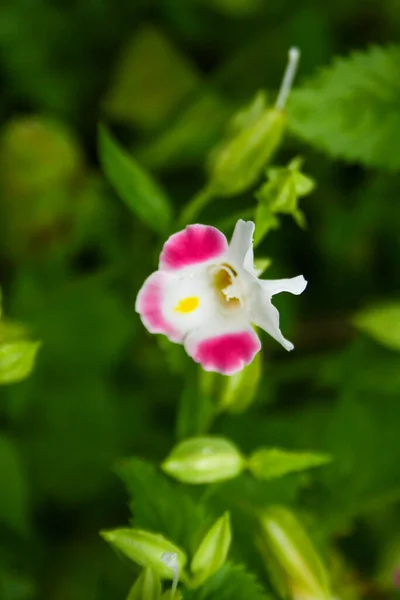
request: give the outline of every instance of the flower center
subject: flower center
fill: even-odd
[[[188,313],[192,312],[197,309],[200,303],[198,297],[192,296],[193,297],[188,297],[181,300],[178,303],[174,310],[177,312],[184,313]]]
[[[213,285],[218,299],[225,308],[234,309],[241,307],[242,301],[238,288],[237,273],[229,264],[225,263],[217,267],[214,267],[213,272]]]

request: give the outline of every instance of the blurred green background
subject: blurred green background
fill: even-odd
[[[136,572],[99,539],[98,530],[128,523],[127,493],[114,471],[120,458],[135,455],[159,462],[174,444],[177,406],[197,372],[183,353],[146,332],[134,311],[135,296],[146,276],[155,269],[163,238],[131,212],[102,175],[97,153],[97,125],[106,121],[120,141],[164,188],[176,212],[205,184],[205,158],[222,136],[230,117],[263,88],[273,102],[291,44],[302,48],[298,86],[339,55],[399,42],[400,6],[396,0],[368,1],[218,0],[3,0],[0,7],[0,276],[4,314],[25,324],[42,344],[33,374],[22,382],[0,388],[0,600],[115,600],[124,598]],[[258,254],[274,260],[267,277],[289,277],[303,273],[309,282],[305,295],[277,298],[285,334],[297,348],[289,355],[265,335],[262,379],[255,404],[241,417],[222,415],[212,429],[230,436],[245,452],[263,444],[331,452],[335,462],[311,476],[289,480],[288,488],[265,491],[267,498],[297,506],[313,516],[317,543],[334,551],[340,566],[336,575],[340,598],[395,598],[394,574],[400,566],[400,413],[400,309],[372,326],[373,337],[357,332],[352,323],[353,315],[372,305],[396,301],[400,290],[399,136],[377,139],[379,126],[400,132],[400,60],[390,74],[377,64],[374,81],[367,72],[353,95],[352,112],[333,123],[332,102],[341,107],[354,78],[344,79],[336,97],[314,94],[315,115],[324,125],[332,117],[332,136],[361,124],[347,154],[315,142],[300,118],[290,127],[274,162],[283,166],[298,153],[305,158],[305,171],[317,181],[316,191],[301,203],[309,227],[303,232],[289,217],[259,245]],[[251,194],[217,200],[204,213],[201,220],[231,231],[230,215],[246,211],[255,202]],[[367,93],[373,81],[381,104],[374,112]],[[249,565],[264,583],[268,578],[260,563]]]

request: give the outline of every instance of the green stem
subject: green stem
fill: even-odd
[[[214,193],[211,186],[206,186],[197,193],[192,198],[182,211],[179,220],[179,222],[182,227],[194,222],[199,214],[211,201],[214,197]]]

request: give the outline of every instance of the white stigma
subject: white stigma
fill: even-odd
[[[293,84],[294,79],[296,74],[300,57],[300,50],[296,47],[292,47],[289,51],[288,56],[288,60],[281,86],[275,106],[275,108],[279,109],[283,109],[285,105]]]
[[[173,572],[173,578],[171,592],[171,597],[173,597],[176,591],[179,579],[179,568],[178,557],[177,553],[164,552],[161,557],[162,562],[167,566],[170,567]]]

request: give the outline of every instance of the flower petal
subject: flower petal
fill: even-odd
[[[182,342],[184,336],[172,325],[166,320],[163,311],[163,302],[168,281],[168,274],[158,271],[147,278],[138,294],[136,301],[135,310],[140,314],[142,322],[151,333],[160,333],[166,335],[171,341],[178,342]]]
[[[289,292],[293,294],[298,295],[302,293],[305,289],[307,285],[307,282],[302,275],[300,275],[295,277],[286,279],[274,280],[259,280],[259,282],[262,287],[269,295],[271,297],[276,294],[282,292]]]
[[[160,257],[160,262],[159,266],[160,270],[175,270],[205,262],[223,255],[227,252],[228,246],[225,236],[217,229],[211,226],[195,224],[187,226],[184,230],[172,235],[165,243]]]
[[[265,331],[281,344],[288,351],[293,350],[294,345],[283,336],[279,327],[279,311],[271,304],[270,294],[263,289],[257,282],[251,286],[251,322]]]
[[[239,220],[235,227],[229,247],[228,256],[235,266],[242,267],[253,275],[255,275],[254,264],[253,241],[253,237],[255,225],[252,221],[247,221]]]
[[[254,357],[261,348],[260,340],[252,328],[245,328],[239,331],[228,331],[215,335],[216,331],[207,326],[206,331],[199,329],[189,334],[185,340],[185,348],[188,353],[196,362],[200,363],[204,370],[209,371],[218,372],[224,375],[232,375],[241,370],[247,365],[251,363]]]

